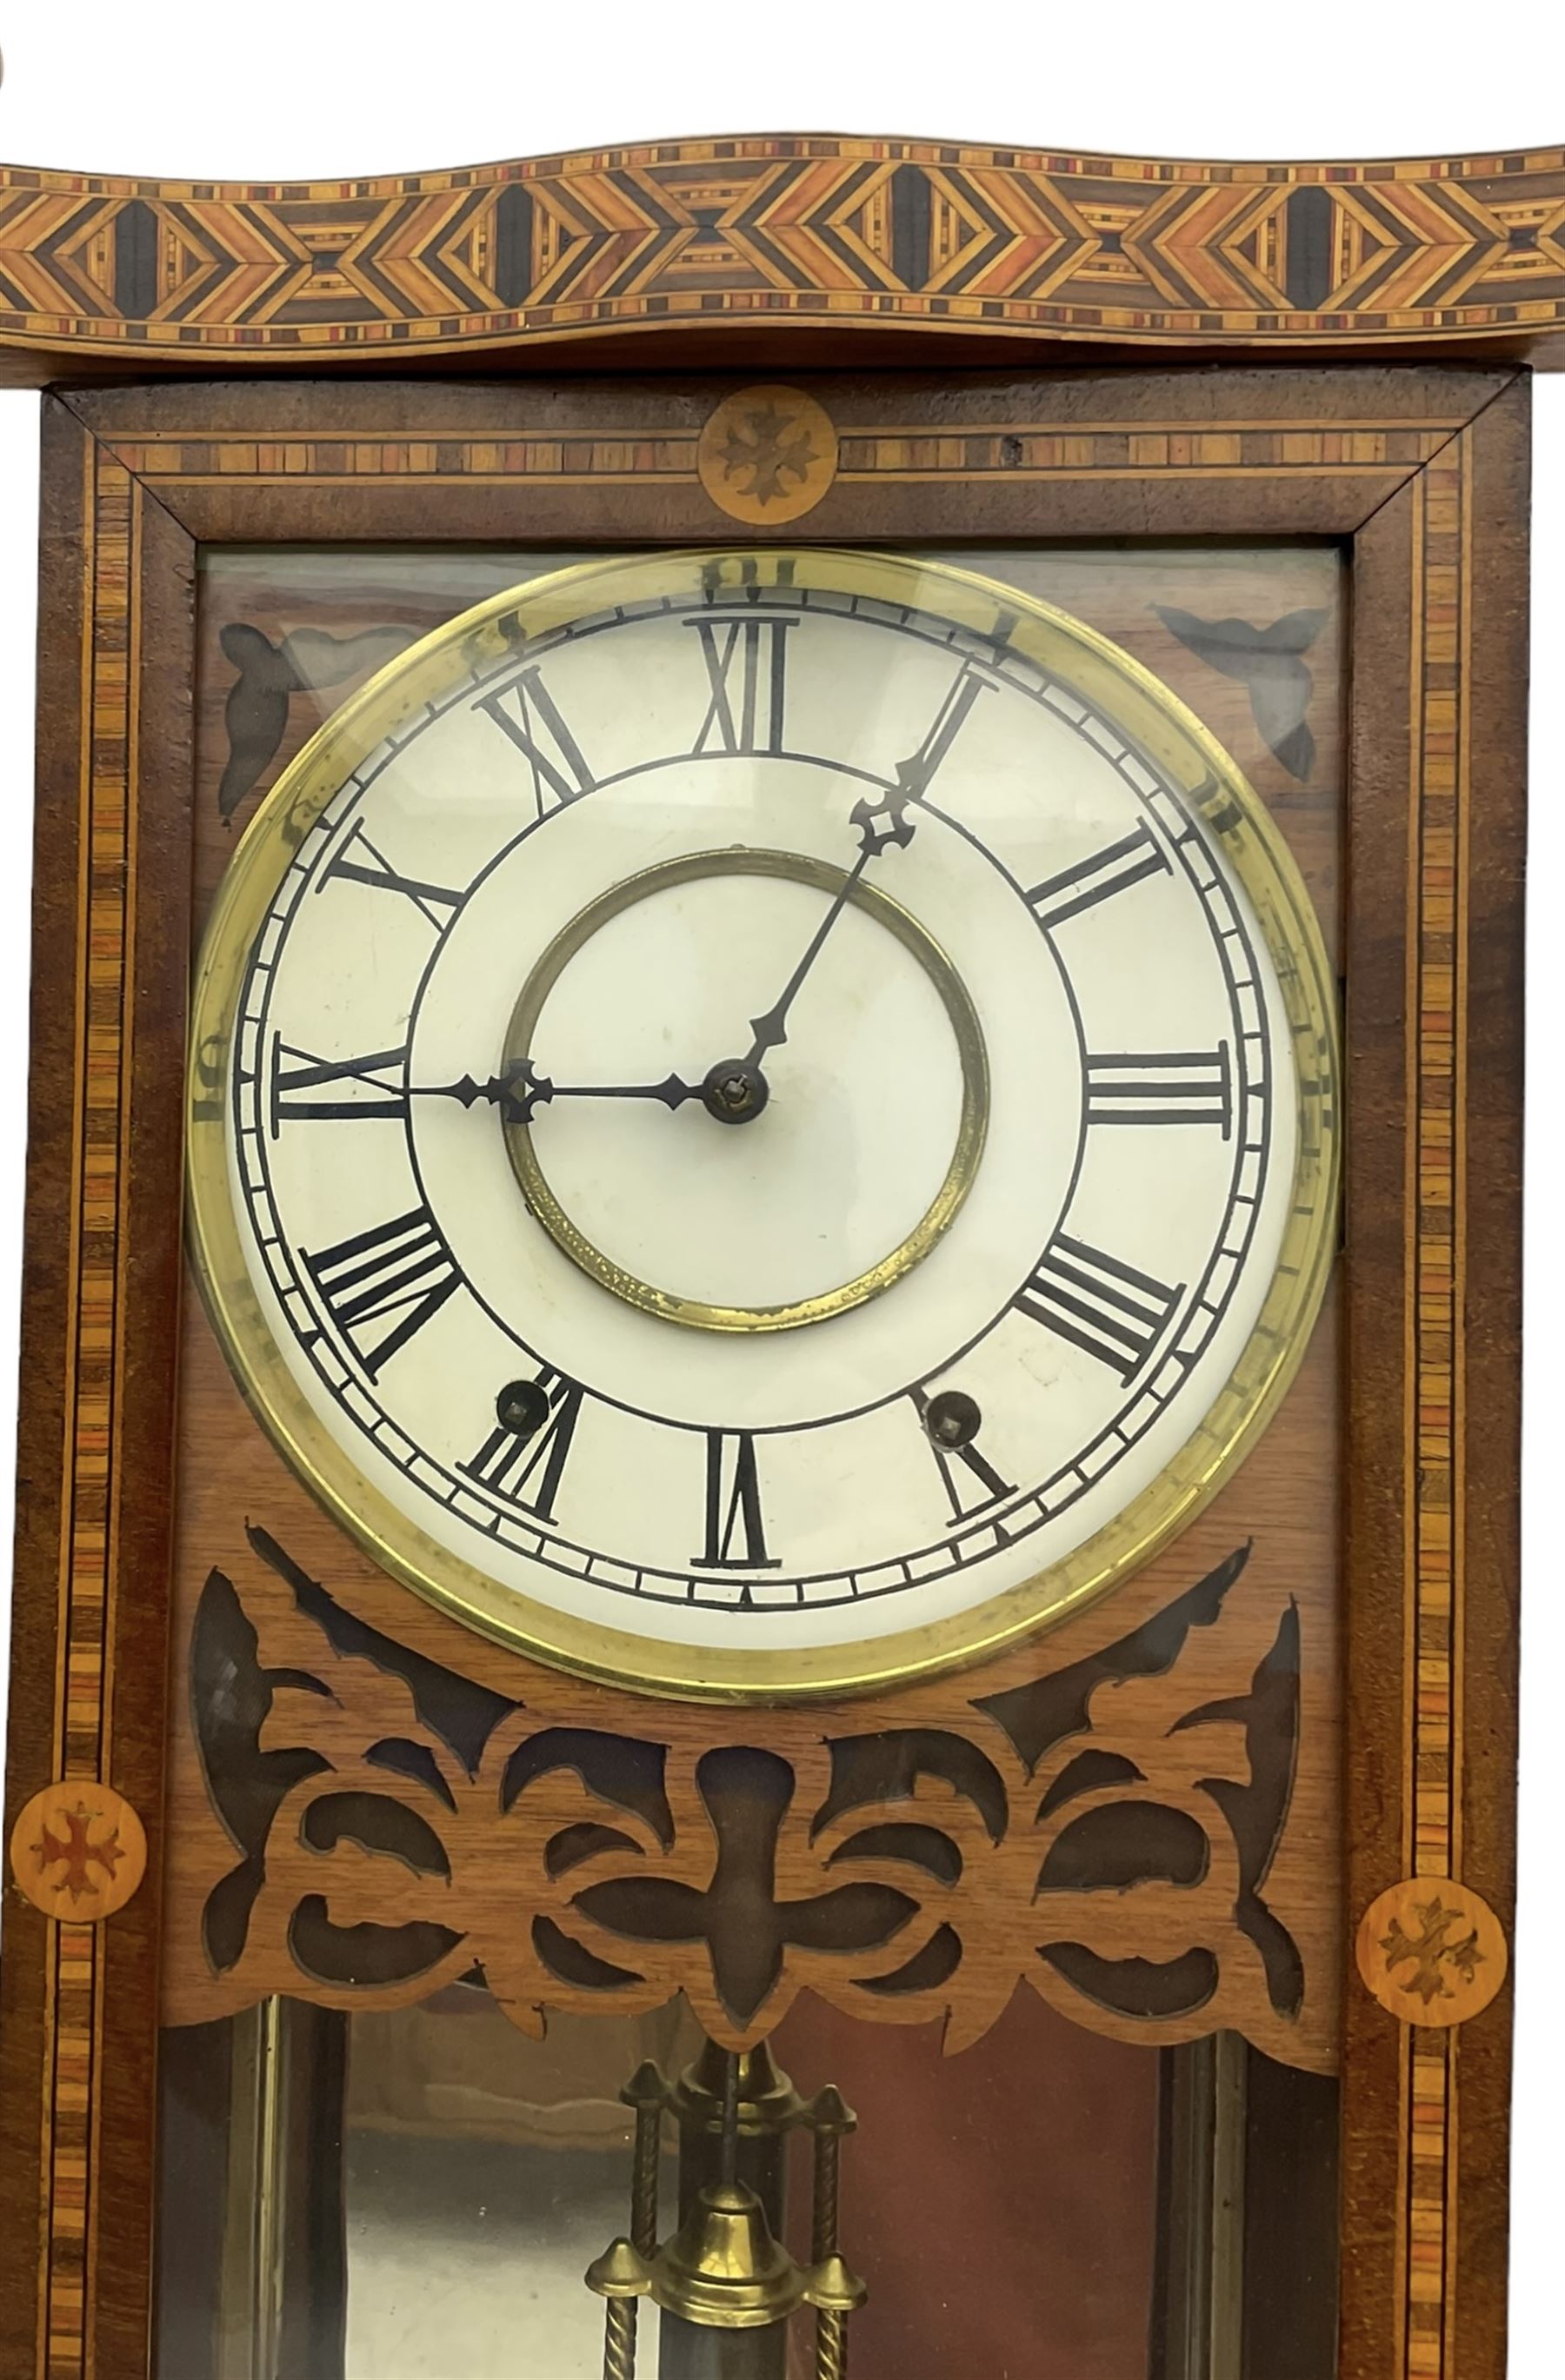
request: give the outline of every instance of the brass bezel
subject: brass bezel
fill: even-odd
[[[487,599],[397,658],[328,719],[259,807],[224,877],[201,950],[192,997],[187,1110],[190,1244],[194,1269],[221,1345],[249,1402],[286,1461],[375,1561],[441,1610],[512,1649],[579,1674],[657,1696],[731,1703],[816,1698],[881,1691],[982,1658],[1081,1608],[1149,1559],[1203,1510],[1263,1431],[1297,1371],[1323,1296],[1333,1251],[1339,1170],[1336,995],[1317,921],[1292,856],[1239,768],[1178,697],[1110,640],[1051,605],[970,571],[910,556],[829,548],[669,552],[581,564]],[[1006,615],[1010,644],[1113,718],[1197,810],[1244,886],[1279,977],[1298,1060],[1298,1159],[1282,1248],[1260,1317],[1224,1388],[1170,1464],[1112,1520],[1058,1562],[960,1614],[860,1643],[763,1651],[676,1645],[563,1614],[502,1585],[431,1540],[373,1487],[317,1420],[267,1330],[249,1280],[227,1188],[226,1101],[211,1098],[214,1075],[226,1084],[229,1035],[251,941],[299,841],[355,766],[458,674],[490,669],[519,643],[597,608],[724,580],[735,586],[827,587],[875,601],[918,603],[935,581],[941,615],[984,637]]]

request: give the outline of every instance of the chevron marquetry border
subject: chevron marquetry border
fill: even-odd
[[[304,184],[177,183],[0,166],[0,357],[26,379],[29,355],[308,359],[406,346],[429,354],[648,328],[805,322],[1168,345],[1365,346],[1459,339],[1519,349],[1565,330],[1565,149],[1387,163],[1220,164],[1094,157],[852,137],[760,135],[651,144],[411,176]]]

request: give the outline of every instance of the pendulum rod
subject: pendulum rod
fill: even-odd
[[[788,2077],[777,2070],[765,2045],[738,2054],[738,2126],[737,2179],[757,2193],[773,2232],[780,2237],[786,2226],[786,2140],[800,2119],[802,2103]],[[681,2221],[687,2216],[702,2186],[719,2180],[727,2054],[708,2038],[694,2061],[684,2070],[669,2092],[667,2104],[679,2127],[679,2211]]]
[[[737,2052],[724,2053],[721,2126],[719,2148],[719,2175],[724,2186],[732,2190],[738,2178],[740,2061]]]

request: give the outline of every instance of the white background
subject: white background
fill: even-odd
[[[923,0],[855,9],[836,0],[730,0],[694,9],[590,0],[561,7],[415,8],[399,0],[336,7],[283,0],[224,9],[212,0],[0,0],[0,156],[13,163],[164,176],[306,178],[403,171],[639,139],[753,130],[850,130],[1146,154],[1291,158],[1459,154],[1565,141],[1560,17],[1537,0],[1490,11],[1446,6],[1276,7],[1253,0],[1075,8],[935,8]],[[1565,1266],[1559,1230],[1558,1040],[1565,1006],[1565,937],[1553,912],[1565,886],[1565,821],[1557,744],[1545,716],[1565,650],[1565,372],[1536,386],[1530,1008],[1528,1477],[1513,2221],[1513,2380],[1551,2380],[1558,2373],[1559,2134],[1565,2126],[1565,2065],[1551,2002],[1565,1950],[1565,1908],[1548,1823],[1560,1719],[1549,1707],[1565,1672],[1559,1524],[1550,1508],[1561,1407],[1547,1366],[1565,1331]],[[0,1438],[12,1429],[23,1144],[37,398],[0,391]]]

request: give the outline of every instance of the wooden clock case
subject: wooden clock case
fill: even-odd
[[[849,1822],[910,1791],[938,1809],[979,1883],[907,1939],[960,1938],[962,1977],[909,1967],[899,2015],[975,2039],[1041,1954],[1015,1865],[1038,1866],[1026,1813],[1102,1718],[1098,1684],[1143,1681],[1135,1756],[1145,1778],[1192,1711],[1260,1684],[1283,1646],[1288,1579],[1224,1640],[1223,1606],[1269,1525],[1334,1569],[1330,1647],[1296,1723],[1307,1739],[1266,1840],[1214,1888],[1205,1994],[1082,2020],[1159,2041],[1229,2027],[1298,2064],[1341,2070],[1341,2380],[1479,2380],[1502,2369],[1516,1652],[1522,840],[1529,370],[1565,360],[1565,157],[1559,152],[1382,165],[1176,165],[874,140],[752,137],[360,183],[245,188],[0,171],[0,370],[45,390],[36,923],[4,2008],[0,2362],[21,2380],[144,2380],[150,2350],[157,2028],[288,1991],[336,2008],[411,1999],[478,1958],[514,2014],[593,2004],[599,1984],[539,1949],[549,1830],[594,1815],[584,1735],[635,1739],[668,1779],[664,1834],[642,1814],[668,1876],[711,1885],[712,1755],[776,1765],[776,1898],[803,1897]],[[1341,928],[1347,1181],[1335,1307],[1275,1433],[1189,1534],[1048,1647],[831,1711],[655,1704],[542,1671],[462,1633],[376,1572],[283,1473],[234,1392],[180,1270],[186,996],[195,919],[290,727],[281,636],[243,692],[200,662],[197,557],[221,548],[718,543],[782,538],[835,543],[1331,544],[1346,563],[1349,728],[1339,842],[1318,863]],[[456,1939],[413,1972],[327,1974],[296,1957],[285,1848],[229,1803],[190,1712],[201,1630],[234,1629],[273,1672],[337,1668],[324,1764],[354,1771],[376,1732],[414,1731],[448,1768],[447,1884],[418,1900],[416,1920]],[[718,1918],[705,1946],[641,1947],[639,2007],[683,1990],[718,2039],[753,2040],[801,1987],[848,2006],[886,1970],[883,1946],[788,1941],[757,1989],[726,1984]],[[832,450],[806,504],[770,518],[712,463],[711,422],[755,395],[822,408]],[[1269,1990],[1241,1910],[1263,1886],[1295,1900],[1309,1991]],[[1386,1948],[1444,1898],[1471,1954],[1420,1997]],[[227,1964],[213,1949],[213,1898],[238,1850],[267,1874]],[[502,1808],[485,1757],[512,1763],[557,1730],[578,1745]],[[494,1842],[510,1815],[535,1882],[522,1912],[494,1887]]]

